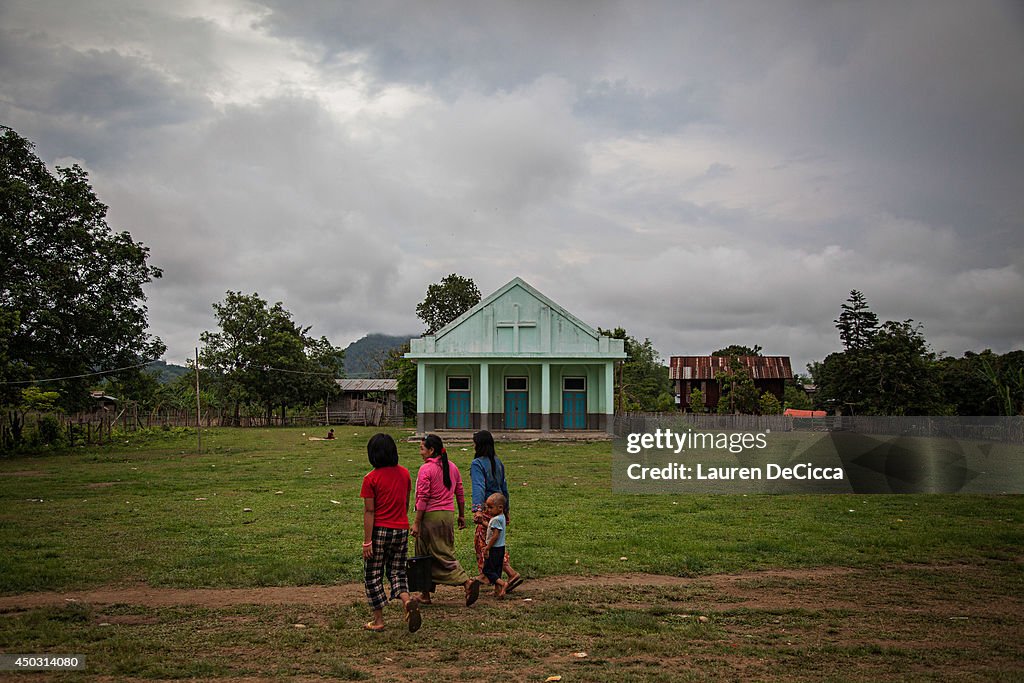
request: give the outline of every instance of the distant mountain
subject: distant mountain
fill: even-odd
[[[394,336],[374,333],[366,336],[350,344],[345,350],[345,358],[344,363],[345,373],[348,378],[373,378],[379,376],[379,370],[380,360],[392,349],[406,343],[416,335]]]
[[[166,363],[165,361],[158,360],[149,364],[146,368],[146,372],[155,376],[161,384],[169,384],[182,375],[190,373],[192,369],[179,365]]]

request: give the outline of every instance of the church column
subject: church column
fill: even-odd
[[[485,362],[480,362],[480,421],[481,429],[489,430],[490,399],[489,376],[489,364]]]
[[[550,363],[542,362],[541,385],[541,432],[550,432],[551,428],[550,420],[551,414],[551,398]]]
[[[605,366],[604,399],[607,424],[606,426],[608,434],[614,434],[614,414],[615,410],[614,403],[614,361],[606,361]]]
[[[425,434],[425,414],[432,406],[427,407],[426,398],[427,394],[426,379],[426,365],[425,361],[421,359],[416,362],[417,368],[417,432],[421,434]]]

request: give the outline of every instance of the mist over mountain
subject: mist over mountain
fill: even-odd
[[[344,364],[346,377],[351,378],[375,378],[380,376],[380,364],[390,350],[408,342],[414,335],[395,336],[374,333],[365,336],[346,347]]]

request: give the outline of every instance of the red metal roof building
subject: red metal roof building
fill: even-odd
[[[680,400],[680,409],[695,409],[689,405],[690,395],[694,389],[700,389],[704,396],[706,407],[712,411],[716,408],[721,395],[719,384],[717,377],[728,372],[730,356],[673,356],[670,360],[670,378],[674,384]],[[790,359],[786,356],[735,356],[753,380],[759,394],[769,391],[782,403],[784,396],[785,381],[793,379]],[[699,412],[703,407],[696,407]]]

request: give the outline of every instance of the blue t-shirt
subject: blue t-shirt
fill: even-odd
[[[506,519],[504,514],[500,514],[490,519],[485,540],[489,543],[493,534],[498,534],[498,538],[495,542],[493,547],[505,547],[505,541]]]

